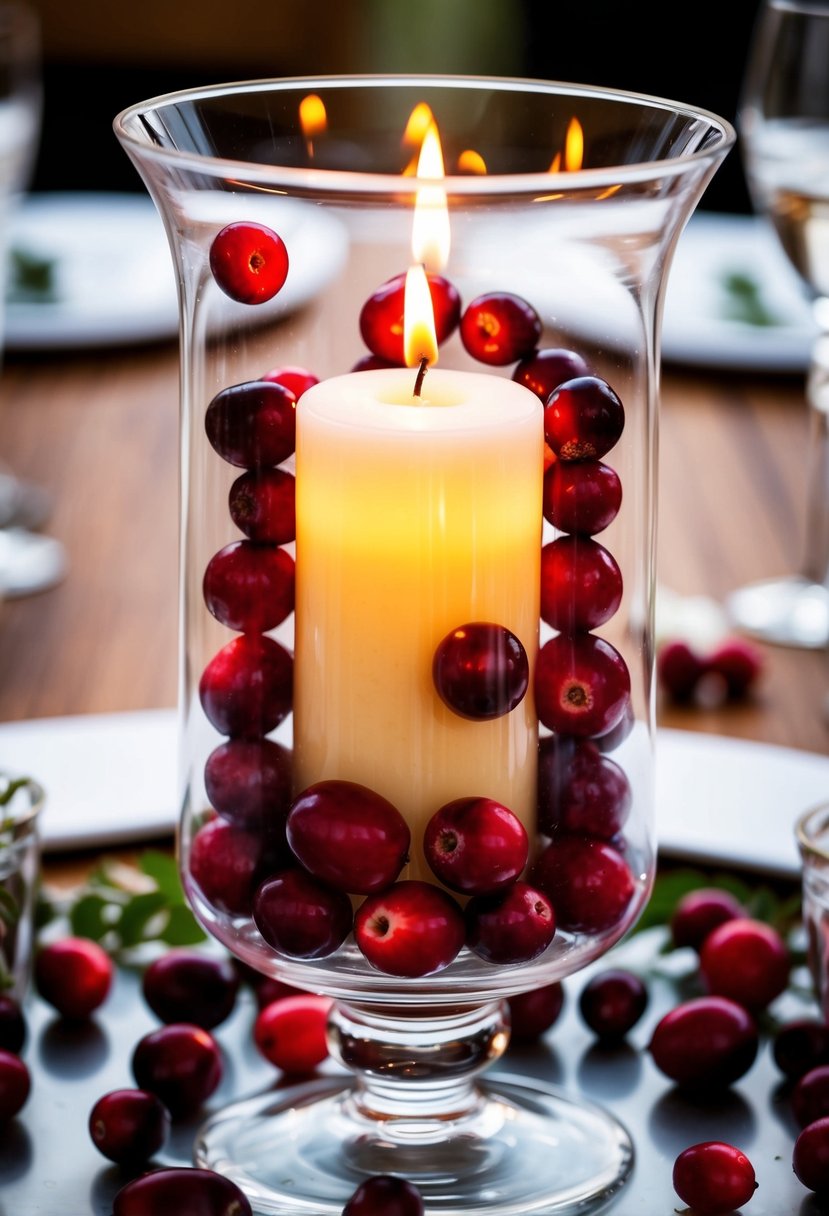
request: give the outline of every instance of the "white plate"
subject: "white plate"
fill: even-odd
[[[43,842],[46,852],[120,844],[172,835],[176,825],[177,753],[176,711],[152,710],[139,712],[32,720],[0,725],[0,768],[33,775],[45,787],[47,798],[43,824]],[[829,756],[692,732],[662,729],[657,733],[656,814],[660,853],[698,862],[729,865],[791,877],[800,872],[792,825],[800,812],[829,797]]]
[[[137,194],[34,193],[27,198],[13,224],[10,248],[53,262],[56,298],[24,301],[12,297],[7,304],[5,343],[9,350],[91,348],[175,339],[178,333],[178,305],[173,265],[162,221],[150,197]],[[291,262],[288,279],[273,303],[281,315],[308,303],[338,271],[346,252],[346,234],[339,223],[318,209],[290,200],[280,199],[280,233],[288,245]],[[262,319],[262,312],[247,308],[252,320]]]

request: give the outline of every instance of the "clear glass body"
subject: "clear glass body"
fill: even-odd
[[[9,993],[20,1002],[25,998],[31,978],[35,935],[35,906],[40,875],[41,848],[39,829],[39,816],[43,808],[45,794],[41,786],[31,779],[0,773],[0,795],[5,797],[0,809],[0,991]]]
[[[251,82],[154,99],[120,114],[114,128],[160,210],[178,273],[181,311],[181,871],[193,909],[212,935],[259,972],[332,997],[331,1050],[357,1077],[356,1090],[333,1110],[330,1144],[290,1198],[258,1177],[252,1187],[265,1210],[340,1211],[349,1180],[381,1169],[388,1156],[366,1129],[401,1147],[412,1175],[446,1136],[456,1152],[451,1178],[427,1168],[430,1210],[476,1211],[457,1150],[503,1127],[474,1079],[507,1045],[507,996],[561,980],[607,951],[636,921],[650,893],[656,857],[653,797],[653,619],[660,322],[666,275],[676,240],[735,135],[718,117],[653,98],[532,81],[371,77]],[[436,868],[427,830],[437,812],[460,800],[497,804],[521,823],[527,847],[508,878],[471,879]],[[346,895],[356,920],[341,942],[313,952],[287,949],[264,908],[263,886],[299,868]],[[215,270],[216,238],[229,224],[262,224],[284,239],[290,267],[283,289],[254,307],[230,297]],[[315,381],[295,402],[295,452],[235,449],[228,400],[254,401],[264,377],[299,367]],[[389,282],[419,263],[438,280],[438,353],[418,383],[421,351],[383,363],[401,308],[382,305]],[[612,1191],[630,1167],[630,1149],[614,1123],[563,1117],[578,1141],[579,1182],[543,1178],[544,1203],[557,1191],[571,1203]],[[265,542],[239,530],[231,509],[243,478],[265,464],[288,476],[295,502],[295,534]],[[383,879],[346,879],[338,869],[382,848],[363,816],[330,798],[330,784],[352,783],[391,804],[408,831],[407,850]],[[569,447],[549,423],[552,391],[563,379],[610,395],[614,436]],[[423,943],[404,962],[405,947],[374,953],[359,909],[379,899],[373,927],[392,939],[401,887],[449,903],[426,928],[426,904],[414,900]],[[506,914],[521,885],[552,904],[556,931],[539,945],[527,927],[494,947],[480,916]],[[551,503],[555,476],[565,482],[576,466],[594,488],[607,477],[622,491],[602,517],[563,517]],[[424,167],[410,119],[425,108],[438,127],[445,176]],[[516,1184],[525,1160],[519,1151],[494,1211],[539,1211],[536,1189]],[[505,295],[531,320],[527,337],[513,316],[494,358],[483,345],[501,325]],[[216,577],[216,557],[241,544],[256,570]],[[263,547],[288,555],[291,569],[273,582],[258,568]],[[477,663],[493,675],[485,707],[467,700]],[[254,675],[236,668],[237,642],[255,638]],[[233,1149],[264,1164],[268,1133]],[[471,831],[463,845],[482,866],[492,846]],[[444,239],[418,243],[424,210]],[[482,651],[463,650],[479,625],[492,629]],[[207,1163],[233,1154],[220,1131],[221,1149],[198,1156]],[[532,1096],[532,1155],[543,1152]],[[360,1145],[341,1177],[330,1163]],[[305,838],[309,795],[320,817]],[[463,635],[453,668],[445,645]]]
[[[825,1017],[829,1006],[829,804],[824,803],[809,809],[798,820],[795,826],[795,835],[801,859],[802,914],[807,936],[807,959],[817,1001]]]

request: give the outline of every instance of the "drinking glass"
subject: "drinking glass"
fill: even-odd
[[[178,274],[181,328],[181,779],[178,848],[183,885],[198,919],[245,964],[294,987],[332,998],[328,1038],[339,1072],[245,1099],[212,1117],[197,1135],[193,1159],[236,1180],[259,1212],[339,1215],[348,1197],[369,1175],[400,1174],[421,1188],[429,1213],[581,1212],[612,1197],[630,1174],[634,1153],[629,1134],[612,1113],[530,1077],[480,1078],[509,1044],[509,996],[563,979],[602,955],[632,927],[649,897],[655,870],[653,616],[659,337],[665,275],[682,228],[736,136],[729,123],[691,106],[607,90],[525,80],[375,76],[245,82],[167,95],[132,106],[115,119],[115,132],[158,206]]]
[[[806,0],[765,0],[758,14],[749,55],[737,121],[748,184],[756,212],[766,218],[810,297],[819,333],[813,345],[806,386],[810,423],[809,443],[803,454],[806,513],[800,565],[796,573],[773,577],[735,590],[726,604],[737,627],[772,643],[808,648],[825,648],[829,642],[829,3]]]

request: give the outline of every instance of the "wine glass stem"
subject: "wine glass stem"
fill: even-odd
[[[810,582],[829,587],[829,332],[823,332],[814,344],[807,382],[807,397],[809,405],[810,425],[807,465],[807,492],[803,572]],[[821,301],[822,309],[815,309],[820,318],[829,306],[826,301]]]

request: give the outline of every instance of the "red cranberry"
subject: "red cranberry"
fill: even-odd
[[[675,640],[663,643],[658,652],[656,666],[657,676],[661,684],[672,700],[679,704],[688,703],[693,699],[706,669],[705,663],[687,642],[680,640]]]
[[[234,1010],[239,988],[239,977],[229,958],[211,956],[184,948],[179,948],[167,952],[149,963],[142,976],[142,993],[149,1007],[163,1023],[184,1022],[193,1023],[209,1030],[225,1021]]]
[[[510,996],[508,1000],[511,1028],[510,1037],[512,1043],[528,1043],[535,1042],[558,1020],[564,1005],[565,998],[563,985],[559,982],[553,982],[528,991]]]
[[[171,1119],[169,1111],[157,1095],[145,1090],[124,1088],[106,1093],[96,1101],[90,1113],[88,1122],[89,1132],[95,1147],[106,1157],[120,1165],[135,1167],[145,1164],[164,1146],[170,1133]]]
[[[753,1010],[763,1010],[787,988],[791,967],[791,956],[783,938],[771,925],[746,916],[729,920],[708,933],[700,949],[699,968],[702,981],[709,992],[730,998]]]
[[[84,1020],[102,1005],[110,993],[114,975],[114,966],[109,956],[96,941],[80,937],[70,936],[46,944],[37,951],[34,963],[34,980],[40,996],[65,1018],[75,1020]]]
[[[116,1193],[113,1202],[113,1216],[158,1216],[162,1213],[173,1213],[177,1216],[251,1216],[252,1210],[248,1198],[233,1181],[223,1175],[210,1170],[193,1167],[167,1167],[148,1172],[129,1182]]]
[[[279,725],[291,710],[293,693],[293,659],[287,650],[272,638],[258,635],[242,635],[229,642],[209,661],[200,679],[199,694],[202,707],[209,721],[221,734],[251,738],[265,735]]]
[[[829,1194],[829,1117],[823,1117],[813,1122],[801,1130],[795,1142],[792,1157],[793,1171],[800,1182],[808,1189],[821,1195]]]
[[[266,381],[248,381],[222,389],[210,402],[205,415],[205,428],[210,444],[221,457],[232,465],[248,469],[279,465],[294,453],[296,425],[296,397],[282,385]]]
[[[273,367],[260,378],[265,381],[274,382],[282,385],[290,390],[298,401],[307,389],[319,383],[319,378],[306,367],[291,365]]]
[[[293,542],[296,536],[295,509],[295,476],[282,468],[263,468],[246,471],[234,481],[229,492],[228,504],[231,520],[252,541],[281,545]]]
[[[524,357],[513,371],[512,379],[528,388],[537,395],[542,402],[546,402],[552,392],[561,384],[576,377],[585,376],[590,373],[590,368],[583,356],[577,352],[563,348],[543,348],[530,353]]]
[[[375,1175],[362,1182],[348,1200],[343,1210],[342,1216],[423,1216],[424,1206],[422,1195],[415,1185],[402,1178],[388,1175]]]
[[[529,681],[529,664],[526,652],[519,639],[504,626],[473,621],[456,628],[441,641],[436,649],[433,662],[433,678],[436,689],[443,702],[458,715],[471,720],[490,720],[507,714],[520,703],[526,693]]]
[[[453,890],[468,895],[488,895],[499,891],[515,882],[527,863],[529,843],[523,824],[511,810],[496,801],[483,797],[468,797],[454,800],[444,805],[431,817],[425,829],[423,843],[425,857],[436,877]]]
[[[440,971],[454,961],[464,944],[465,932],[464,918],[460,907],[443,889],[429,883],[411,880],[399,882],[384,890],[368,896],[356,911],[354,931],[357,944],[369,963],[381,971],[396,976],[419,977]]]
[[[328,1057],[327,1023],[333,1001],[328,997],[306,994],[279,999],[263,1007],[255,1019],[253,1034],[255,1044],[265,1059],[289,1075],[302,1075],[312,1071]]]
[[[541,319],[535,309],[522,297],[506,292],[488,292],[477,297],[466,307],[460,321],[460,334],[463,345],[469,354],[481,362],[491,365],[502,366],[524,358],[534,352],[542,331]]]
[[[753,1015],[737,1002],[718,996],[701,996],[682,1002],[663,1016],[654,1029],[648,1048],[651,1058],[658,1069],[683,1089],[703,1091],[716,1091],[727,1087],[744,1075],[755,1061],[759,1047],[759,1031]]]
[[[218,817],[202,825],[192,838],[189,859],[189,873],[208,903],[220,911],[233,915],[250,915],[254,894],[269,862],[261,836]]]
[[[622,499],[622,486],[620,478],[613,468],[599,460],[587,460],[578,462],[553,460],[544,477],[543,492],[543,514],[545,519],[561,532],[590,536],[605,530],[618,514]]]
[[[772,1053],[775,1064],[783,1075],[790,1080],[796,1080],[819,1065],[829,1064],[829,1026],[822,1020],[815,1018],[802,1018],[782,1024],[775,1033],[772,1044]]]
[[[19,1054],[25,1044],[27,1036],[27,1023],[21,1006],[18,1000],[8,993],[0,993],[0,1049]]]
[[[593,630],[606,622],[616,613],[622,600],[623,580],[618,564],[608,550],[590,538],[581,536],[563,536],[544,545],[541,554],[541,590],[540,613],[542,620],[556,629],[568,633]]]
[[[28,1099],[31,1089],[31,1075],[27,1064],[16,1053],[0,1049],[0,1126],[17,1115]]]
[[[206,793],[212,807],[221,815],[238,826],[254,830],[284,828],[292,792],[292,754],[289,749],[270,739],[230,739],[213,750],[205,763],[204,778]]]
[[[265,225],[248,221],[242,221],[228,224],[214,238],[210,248],[209,261],[212,274],[222,291],[236,302],[254,305],[265,302],[277,294],[285,283],[289,267],[287,250],[280,236]]]
[[[617,749],[629,736],[636,722],[632,704],[628,698],[621,717],[615,726],[594,740],[596,746],[603,754],[607,754]]]
[[[599,459],[613,447],[622,434],[625,420],[624,408],[620,399],[608,383],[599,377],[588,375],[565,381],[548,398],[544,412],[544,433],[547,442],[558,457],[564,461]]]
[[[722,642],[712,650],[708,656],[706,666],[708,673],[713,673],[723,681],[727,699],[732,700],[740,700],[745,698],[762,674],[763,666],[762,654],[758,647],[746,640],[738,638],[729,638]]]
[[[591,634],[567,635],[561,634],[546,642],[538,653],[534,681],[536,707],[539,719],[549,730],[585,737],[602,736],[621,721],[629,704],[631,688],[630,674],[622,656],[608,641]]]
[[[327,886],[300,870],[287,870],[266,879],[259,887],[254,898],[252,915],[255,925],[268,945],[287,957],[307,959],[325,957],[340,947],[352,929],[353,913],[351,901],[345,892]]]
[[[681,1200],[701,1216],[726,1216],[749,1201],[757,1187],[755,1172],[750,1160],[739,1148],[721,1141],[708,1141],[692,1145],[679,1154],[674,1163],[672,1177],[674,1189]]]
[[[539,742],[538,819],[540,829],[549,836],[557,832],[578,833],[610,841],[619,834],[628,818],[632,803],[632,793],[628,779],[620,765],[602,754],[592,741],[548,735]]]
[[[306,787],[293,802],[287,820],[287,840],[293,852],[303,866],[322,881],[340,890],[355,894],[365,894],[385,888],[396,879],[407,860],[411,838],[408,824],[395,806],[373,790],[354,782],[327,780]]]
[[[814,1067],[797,1079],[791,1093],[791,1107],[798,1125],[802,1128],[820,1118],[829,1116],[829,1064],[822,1064]]]
[[[145,1034],[135,1046],[132,1057],[132,1071],[138,1086],[157,1095],[175,1120],[193,1114],[217,1088],[223,1075],[223,1059],[217,1042],[210,1032],[197,1025],[188,1023],[172,1023]]]
[[[579,1011],[586,1025],[603,1042],[621,1041],[639,1021],[647,1008],[649,997],[647,988],[640,976],[624,968],[609,968],[593,975],[582,988],[579,999]]]
[[[232,542],[213,555],[206,567],[203,579],[203,593],[206,607],[218,621],[230,629],[242,632],[264,632],[276,628],[294,609],[295,564],[292,556],[284,549],[277,546],[243,540]]]
[[[366,345],[373,354],[395,365],[405,364],[403,340],[404,297],[406,274],[402,273],[385,282],[370,296],[361,309],[359,320],[360,333]],[[438,344],[442,344],[458,327],[461,311],[460,297],[455,287],[441,275],[427,271],[427,278],[434,312],[435,330]]]
[[[736,896],[724,889],[700,886],[679,898],[670,919],[670,927],[673,944],[677,947],[689,947],[699,952],[708,934],[720,925],[745,915],[745,910]]]
[[[605,932],[621,922],[629,908],[636,888],[629,866],[619,851],[605,841],[577,836],[562,836],[553,841],[541,854],[532,870],[530,880],[548,894],[552,901],[559,927],[567,931],[592,934]]]
[[[287,996],[309,995],[305,990],[297,988],[271,976],[265,976],[258,974],[252,983],[257,1009],[261,1009],[272,1002]]]
[[[549,898],[541,891],[527,883],[518,881],[506,890],[494,895],[473,897],[465,907],[466,931],[466,944],[475,954],[491,963],[508,965],[530,961],[542,953],[553,940],[556,924],[555,912]]]
[[[354,372],[360,371],[385,369],[403,366],[402,361],[398,363],[378,356],[373,354],[366,354],[357,359],[352,365],[350,370]]]

